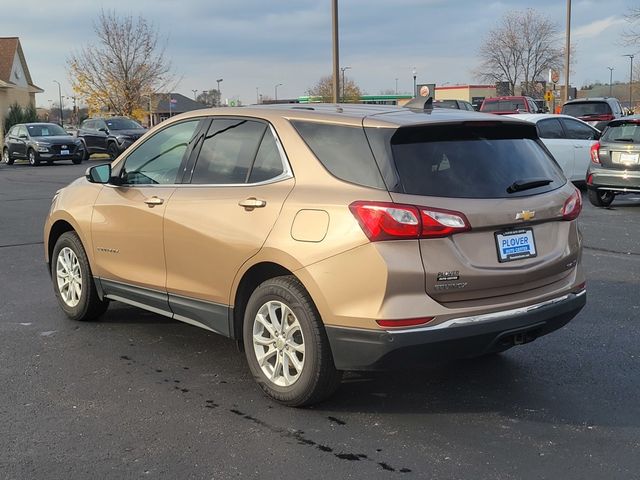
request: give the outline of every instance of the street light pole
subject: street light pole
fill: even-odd
[[[339,87],[339,46],[338,23],[338,0],[332,0],[332,22],[333,44],[333,103],[338,103]]]
[[[565,83],[564,102],[568,101],[569,97],[570,75],[570,35],[571,13],[571,0],[567,0],[566,23],[566,33],[565,56],[565,63],[564,67],[565,71]]]
[[[626,54],[622,56],[625,56],[630,58],[630,68],[629,89],[629,109],[631,112],[632,108],[632,90],[633,68],[633,62],[634,54]]]
[[[395,94],[398,95],[398,78],[395,78]]]
[[[349,66],[344,66],[346,67],[341,67],[340,69],[342,73],[342,103],[346,102],[345,101],[345,71],[352,68]]]
[[[275,92],[275,101],[277,104],[278,97],[277,93],[278,89],[278,87],[284,85],[281,83],[277,83],[274,88]]]
[[[610,70],[610,74],[609,91],[609,97],[613,96],[612,95],[612,73],[614,69],[613,67],[606,67]]]
[[[417,86],[416,80],[417,78],[417,72],[416,67],[413,67],[412,71],[413,75],[413,89],[414,97],[417,97],[417,90],[416,92]]]
[[[64,128],[63,125],[64,125],[63,118],[63,108],[61,90],[61,84],[57,80],[53,80],[54,83],[57,83],[59,92],[59,99],[60,105],[59,103],[60,109],[60,126]]]
[[[194,97],[194,101],[196,101],[197,95],[198,90],[197,89],[193,89],[191,90],[193,93]]]
[[[221,78],[216,80],[217,84],[218,98],[217,106],[219,107],[221,104],[221,97],[220,84],[223,80],[223,78]]]
[[[258,104],[260,103],[259,98],[259,87],[256,87],[256,103]]]

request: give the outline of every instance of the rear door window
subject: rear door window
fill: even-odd
[[[560,139],[565,138],[565,135],[561,125],[558,119],[549,119],[545,120],[542,120],[537,123],[537,127],[538,133],[541,138],[552,139]]]
[[[564,118],[561,121],[567,133],[567,138],[578,140],[593,140],[596,136],[596,132],[588,126],[575,120]]]
[[[291,121],[292,124],[320,162],[332,175],[342,180],[356,184],[376,188],[384,188],[384,184],[372,153],[363,128],[359,126],[353,126],[326,124],[302,121]]]
[[[402,193],[430,196],[461,198],[505,198],[537,194],[558,188],[566,182],[561,170],[540,145],[533,126],[507,125],[492,126],[468,125],[405,127],[398,129],[391,139],[391,147],[394,163],[398,173]],[[541,179],[548,180],[548,184],[534,188],[509,193],[508,189],[516,182],[524,182]]]

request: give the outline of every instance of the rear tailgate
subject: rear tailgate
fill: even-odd
[[[579,259],[580,243],[576,222],[563,219],[563,209],[570,197],[580,203],[579,192],[567,181],[559,167],[540,145],[534,125],[484,122],[464,122],[454,125],[432,125],[401,127],[391,138],[389,151],[398,175],[398,186],[390,193],[394,202],[453,212],[466,220],[471,229],[441,238],[423,238],[419,240],[425,274],[425,289],[427,294],[442,303],[485,299],[534,289],[560,280],[571,273]]]

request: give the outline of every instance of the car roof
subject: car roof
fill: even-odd
[[[587,98],[583,98],[568,100],[568,101],[564,103],[564,105],[573,103],[592,102],[603,102],[618,101],[618,99],[614,97],[585,97]]]
[[[285,118],[289,120],[302,120],[362,126],[366,120],[366,126],[395,128],[408,125],[457,123],[465,121],[517,122],[517,119],[507,119],[494,115],[465,110],[436,108],[425,110],[413,109],[394,106],[355,104],[317,104],[291,104],[257,105],[242,107],[211,108],[198,110],[180,115],[183,118],[214,115],[221,116],[237,116],[262,118],[266,120],[281,118]]]

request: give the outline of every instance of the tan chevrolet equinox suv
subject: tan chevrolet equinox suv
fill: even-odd
[[[111,164],[91,166],[84,177],[55,193],[44,231],[45,252],[58,302],[70,319],[92,320],[104,313],[110,301],[124,302],[230,337],[243,346],[252,375],[267,394],[285,405],[309,405],[329,396],[339,385],[342,371],[402,368],[440,359],[480,356],[522,344],[562,327],[586,305],[585,279],[581,266],[581,237],[576,220],[582,207],[581,197],[538,138],[534,125],[503,117],[449,109],[422,109],[353,105],[281,105],[269,107],[209,109],[176,116],[149,131]]]

